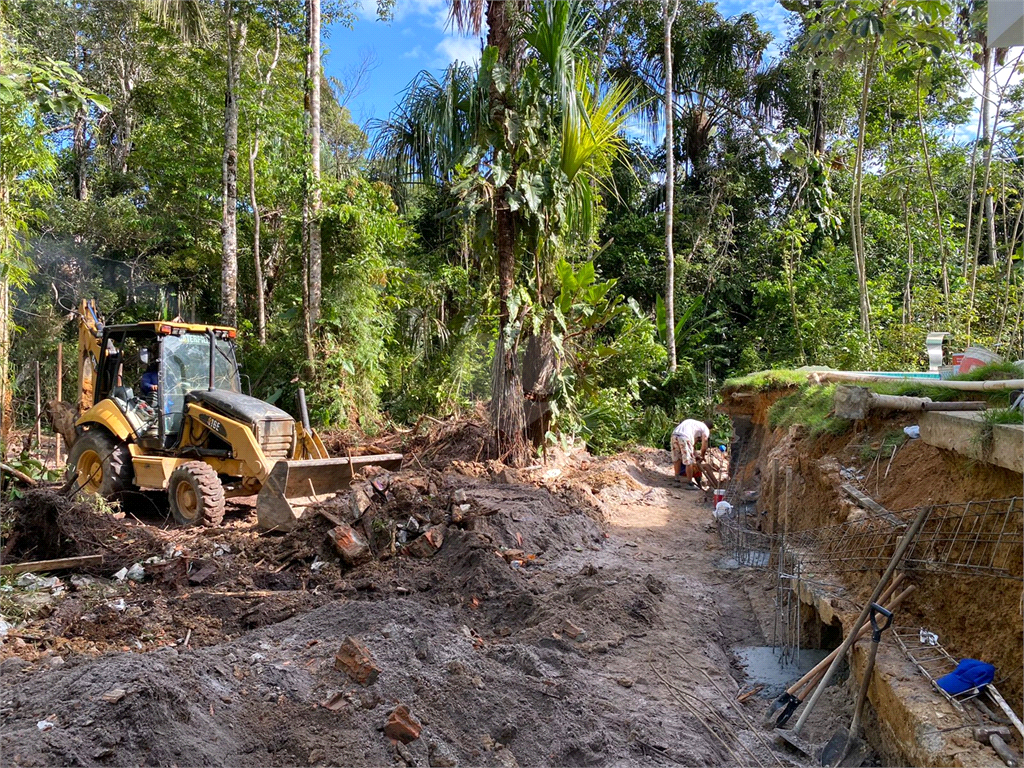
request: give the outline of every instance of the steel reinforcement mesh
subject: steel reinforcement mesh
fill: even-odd
[[[780,552],[786,561],[795,560],[803,573],[826,572],[837,573],[884,569],[901,538],[922,507],[877,514],[856,511],[845,523],[781,535],[757,531],[757,514],[750,511],[753,505],[741,504],[731,515],[718,520],[719,532],[723,544],[741,565],[766,569],[776,566]],[[902,568],[946,574],[972,574],[1024,581],[1024,497],[929,506],[926,520],[903,560]]]

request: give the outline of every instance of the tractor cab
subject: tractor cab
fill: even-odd
[[[241,396],[240,380],[234,345],[235,330],[229,328],[158,322],[133,323],[103,327],[96,367],[94,400],[98,403],[109,398],[125,417],[134,432],[135,442],[149,450],[170,450],[179,442],[187,397],[196,392],[219,392]]]

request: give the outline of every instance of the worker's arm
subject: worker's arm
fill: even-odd
[[[704,434],[701,439],[701,444],[700,459],[703,461],[705,458],[709,440],[708,435]]]

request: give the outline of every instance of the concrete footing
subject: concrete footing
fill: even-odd
[[[992,425],[992,435],[990,440],[982,440],[986,425],[982,414],[970,412],[928,412],[921,414],[919,422],[922,440],[929,445],[952,451],[971,458],[1008,469],[1018,473],[1024,473],[1024,425]]]

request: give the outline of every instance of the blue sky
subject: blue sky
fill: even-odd
[[[479,56],[481,45],[479,40],[458,35],[447,24],[449,0],[398,0],[393,21],[389,25],[376,20],[376,0],[361,0],[352,30],[339,24],[330,27],[325,45],[324,67],[326,73],[345,82],[365,57],[370,56],[374,63],[363,82],[363,91],[351,99],[349,106],[354,120],[361,125],[374,118],[386,118],[404,90],[420,70],[441,71],[454,60],[475,61]],[[733,16],[746,11],[754,12],[762,27],[777,37],[768,54],[776,54],[786,35],[785,21],[791,15],[774,0],[725,0],[719,3],[722,15]]]

